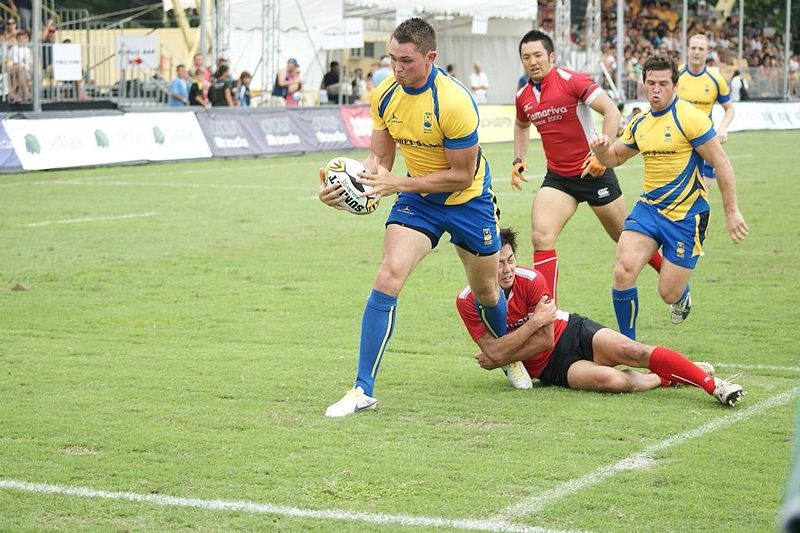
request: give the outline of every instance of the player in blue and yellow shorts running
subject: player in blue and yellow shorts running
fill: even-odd
[[[691,305],[688,281],[701,253],[709,219],[709,208],[701,173],[704,160],[710,162],[717,171],[728,231],[735,244],[747,237],[748,228],[738,208],[734,172],[708,116],[701,111],[676,96],[677,64],[668,56],[653,56],[644,63],[642,76],[650,110],[633,118],[620,139],[613,144],[606,135],[595,136],[589,144],[602,163],[609,168],[619,166],[640,151],[644,159],[644,192],[626,219],[624,229],[618,243],[612,297],[620,332],[635,340],[638,309],[637,277],[653,253],[660,247],[664,258],[659,278],[659,293],[664,302],[670,305],[672,323],[679,324],[688,316]]]
[[[434,64],[437,55],[435,30],[419,17],[402,22],[392,34],[388,51],[394,72],[374,90],[371,105],[373,124],[370,153],[364,163],[371,174],[361,176],[360,181],[373,187],[377,198],[398,194],[387,221],[382,261],[363,315],[357,377],[353,388],[326,410],[326,417],[340,417],[376,407],[377,401],[373,396],[374,381],[383,355],[394,328],[397,298],[406,280],[417,265],[437,244],[443,233],[447,232],[459,255],[476,298],[477,311],[491,333],[500,337],[506,333],[506,300],[497,283],[498,251],[500,247],[498,212],[492,191],[489,166],[478,144],[478,109],[468,89]],[[338,187],[322,184],[318,195],[323,203],[335,208],[341,200]],[[391,174],[398,144],[405,160],[408,176],[398,176]]]
[[[731,99],[730,90],[723,76],[717,71],[709,69],[706,64],[709,50],[707,37],[703,34],[696,34],[690,37],[688,44],[687,64],[679,67],[678,88],[677,93],[678,97],[692,104],[711,118],[714,105],[718,102],[724,110],[724,116],[716,130],[719,141],[723,144],[727,141],[728,129],[735,115],[734,105]],[[711,164],[704,163],[701,171],[707,191],[716,176],[715,170]]]

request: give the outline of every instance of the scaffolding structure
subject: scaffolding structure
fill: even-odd
[[[555,15],[555,29],[554,42],[557,61],[561,65],[570,68],[574,68],[571,56],[572,49],[571,36],[571,0],[556,0]]]

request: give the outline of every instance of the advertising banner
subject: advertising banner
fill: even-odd
[[[21,164],[15,152],[13,144],[6,131],[3,123],[0,123],[0,168],[6,170],[19,169],[21,168]]]
[[[353,146],[359,148],[368,148],[370,144],[373,125],[369,106],[359,106],[357,107],[339,107],[341,116]]]
[[[303,128],[300,121],[294,121],[288,116],[294,113],[285,110],[277,112],[255,112],[249,115],[246,124],[252,137],[259,143],[261,154],[293,153],[306,151],[317,144],[311,131]]]
[[[325,106],[305,109],[295,112],[288,112],[289,116],[298,131],[305,133],[303,140],[306,144],[306,151],[320,151],[352,148],[347,129],[337,108]]]
[[[132,113],[125,115],[35,120],[5,120],[4,125],[24,170],[35,170],[98,165],[134,161],[155,161],[202,158],[212,157],[194,113]]]
[[[513,141],[514,126],[516,115],[515,106],[509,105],[483,105],[479,107],[480,123],[478,134],[480,143],[504,142]],[[531,139],[540,138],[536,128],[532,126],[530,129]]]
[[[265,147],[265,141],[256,138],[252,132],[257,132],[258,127],[248,125],[253,121],[252,115],[247,114],[223,112],[218,113],[213,111],[205,113],[198,113],[197,118],[204,135],[214,157],[258,156],[264,153]]]

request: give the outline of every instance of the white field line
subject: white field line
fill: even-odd
[[[64,181],[33,182],[48,185],[53,185],[102,186],[154,187],[171,188],[212,189],[239,190],[308,190],[309,187],[272,185],[217,184],[213,184],[169,182],[160,182],[138,181],[133,182],[121,181],[93,181],[70,180]],[[311,187],[316,188],[318,181],[312,181]]]
[[[790,373],[795,373],[800,372],[800,366],[790,366],[768,365],[752,365],[746,364],[724,363],[715,364],[718,368],[727,368],[747,370],[771,370]]]
[[[45,180],[33,182],[29,181],[2,183],[0,181],[0,187],[4,187],[35,184],[46,184],[63,182],[112,179],[140,178],[144,173],[128,173],[126,174],[120,174],[97,176],[85,178],[66,178],[62,180]],[[277,168],[297,168],[299,163],[266,163],[262,160],[254,160],[245,160],[257,164],[251,165],[237,165],[233,170],[239,169],[252,171],[265,170],[269,170]],[[218,175],[220,168],[203,168],[199,167],[195,169],[175,170],[170,170],[166,173],[171,176],[180,175],[198,175],[213,174]],[[154,174],[160,174],[158,166],[153,166]],[[264,177],[283,177],[283,175],[274,175],[264,174]],[[326,161],[320,160],[319,167],[324,167]]]
[[[503,521],[489,520],[465,520],[404,515],[378,514],[332,510],[313,510],[243,501],[215,500],[196,499],[162,495],[144,494],[129,492],[110,492],[88,488],[26,482],[6,479],[0,479],[0,489],[78,497],[138,502],[161,506],[184,507],[217,511],[227,511],[275,515],[322,520],[334,520],[403,526],[430,527],[477,531],[535,533],[572,533],[570,532],[508,523]]]
[[[706,435],[720,429],[745,420],[774,407],[786,404],[793,400],[800,390],[799,386],[770,398],[749,408],[720,417],[694,429],[674,435],[647,447],[643,450],[614,463],[602,466],[582,477],[569,480],[556,487],[507,508],[490,519],[511,521],[532,515],[561,499],[585,489],[599,484],[619,473],[628,470],[638,470],[644,465],[652,464],[652,459],[655,454],[666,449]]]
[[[38,227],[56,224],[67,224],[93,222],[112,221],[151,217],[159,214],[156,212],[145,212],[147,213],[129,214],[114,216],[96,217],[92,217],[51,221],[45,221],[27,224],[26,227]]]

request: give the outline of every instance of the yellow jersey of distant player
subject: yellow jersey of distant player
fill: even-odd
[[[677,96],[668,107],[659,111],[649,111],[636,115],[626,127],[621,140],[627,147],[640,151],[644,159],[644,191],[640,200],[652,205],[662,214],[674,222],[709,210],[701,173],[704,161],[695,149],[716,136],[711,119],[697,108]]]
[[[723,104],[731,100],[729,87],[722,75],[705,67],[700,74],[694,74],[689,70],[687,65],[682,65],[679,69],[679,73],[677,94],[682,99],[694,105],[710,117],[715,102]]]
[[[477,106],[469,90],[455,78],[450,77],[435,64],[424,86],[417,89],[401,86],[392,74],[376,88],[372,96],[371,111],[374,130],[387,130],[400,147],[410,177],[415,177],[450,168],[444,149],[464,149],[478,144],[478,132],[479,118]],[[486,192],[491,181],[487,162],[480,149],[473,181],[468,188],[454,192],[424,194],[427,200],[440,204],[453,205],[462,204]]]

